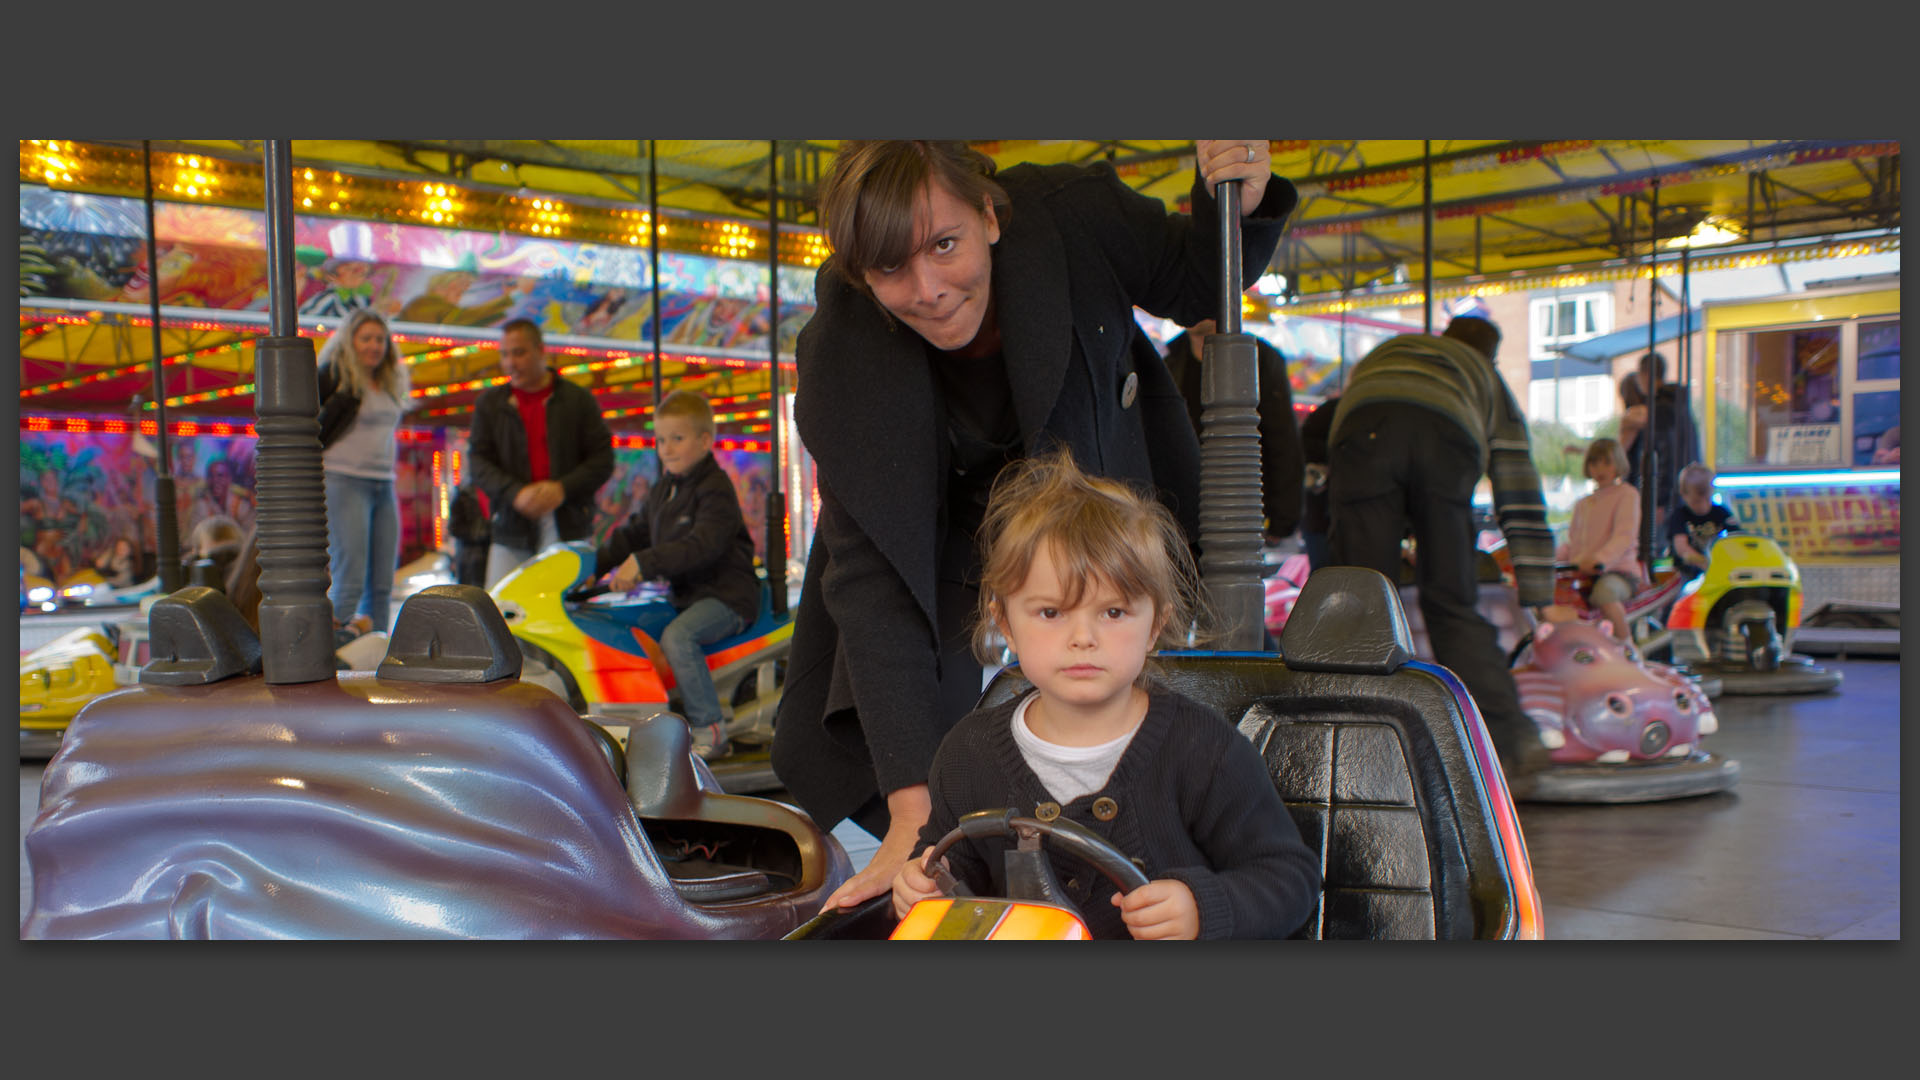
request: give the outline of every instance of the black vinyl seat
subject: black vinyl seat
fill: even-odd
[[[1221,711],[1256,745],[1307,844],[1321,854],[1322,901],[1295,937],[1337,939],[1448,939],[1513,937],[1519,925],[1515,888],[1474,744],[1479,719],[1461,707],[1457,681],[1443,669],[1414,661],[1404,614],[1391,583],[1376,571],[1330,566],[1311,575],[1280,639],[1283,659],[1240,654],[1164,653],[1157,658],[1164,683]],[[1013,699],[1030,685],[1010,669],[988,686],[983,705]]]

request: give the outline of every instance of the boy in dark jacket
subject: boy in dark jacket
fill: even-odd
[[[708,760],[724,755],[727,746],[722,711],[702,647],[743,631],[758,615],[760,586],[753,564],[753,545],[731,480],[713,457],[714,423],[708,400],[696,392],[674,391],[664,398],[655,413],[654,434],[662,471],[637,512],[612,533],[597,553],[596,574],[610,573],[613,587],[625,590],[641,579],[665,578],[670,586],[670,601],[679,613],[661,634],[660,644],[679,687],[696,754]]]

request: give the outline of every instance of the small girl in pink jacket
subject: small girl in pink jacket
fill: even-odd
[[[1584,475],[1595,482],[1595,491],[1576,502],[1566,541],[1557,547],[1556,560],[1576,566],[1580,573],[1595,578],[1588,599],[1611,624],[1613,636],[1624,642],[1630,638],[1624,606],[1643,579],[1635,550],[1641,517],[1641,502],[1637,489],[1621,480],[1629,466],[1624,452],[1614,438],[1600,438],[1591,443],[1585,456]]]

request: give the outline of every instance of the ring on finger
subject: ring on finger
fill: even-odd
[[[1255,159],[1254,145],[1250,144],[1247,147],[1247,163],[1252,163]]]

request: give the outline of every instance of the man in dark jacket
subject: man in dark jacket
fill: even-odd
[[[561,377],[547,366],[541,334],[535,323],[521,319],[504,325],[499,359],[509,383],[483,391],[475,404],[469,433],[469,457],[476,480],[491,505],[491,537],[486,574],[487,588],[549,544],[586,538],[591,532],[595,493],[614,471],[611,434],[591,393]]]
[[[1657,351],[1643,354],[1638,367],[1639,386],[1650,405],[1643,406],[1639,416],[1623,417],[1621,445],[1629,460],[1629,471],[1625,481],[1646,496],[1643,453],[1649,445],[1643,441],[1651,412],[1654,487],[1651,526],[1656,542],[1664,535],[1663,519],[1667,510],[1677,498],[1676,479],[1685,467],[1701,460],[1700,444],[1690,408],[1680,386],[1665,381],[1666,359]]]
[[[1192,219],[1126,187],[1108,166],[1018,166],[1001,172],[965,146],[924,140],[842,144],[820,201],[835,254],[816,276],[816,311],[798,341],[797,427],[817,465],[820,514],[809,556],[773,748],[773,766],[796,801],[825,828],[849,817],[883,841],[870,865],[829,899],[851,905],[887,890],[930,811],[926,772],[943,735],[980,697],[981,669],[968,647],[979,582],[972,533],[995,475],[1008,462],[1063,443],[1087,471],[1156,488],[1178,518],[1192,521],[1198,497],[1198,441],[1164,363],[1153,349],[1135,349],[1134,306],[1188,325],[1217,310],[1221,260],[1212,187],[1219,179],[1242,181],[1243,277],[1251,281],[1264,269],[1298,196],[1289,182],[1272,175],[1266,141],[1198,141]]]
[[[705,658],[704,647],[743,631],[758,616],[760,588],[753,564],[753,542],[742,515],[733,483],[712,455],[714,424],[708,400],[694,391],[668,393],[655,412],[654,432],[662,472],[637,512],[612,533],[597,553],[596,574],[611,573],[611,585],[622,590],[643,579],[666,578],[671,590],[669,600],[679,613],[662,631],[659,641],[680,691],[685,719],[692,730],[694,751],[706,760],[725,753],[724,714]]]
[[[1304,465],[1301,435],[1295,418],[1285,358],[1274,346],[1256,336],[1259,388],[1259,427],[1262,467],[1262,498],[1265,522],[1264,531],[1268,543],[1276,543],[1294,532],[1301,517]],[[1165,359],[1169,372],[1182,394],[1196,434],[1201,431],[1202,403],[1202,359],[1205,338],[1216,330],[1215,319],[1203,319],[1168,343]]]

